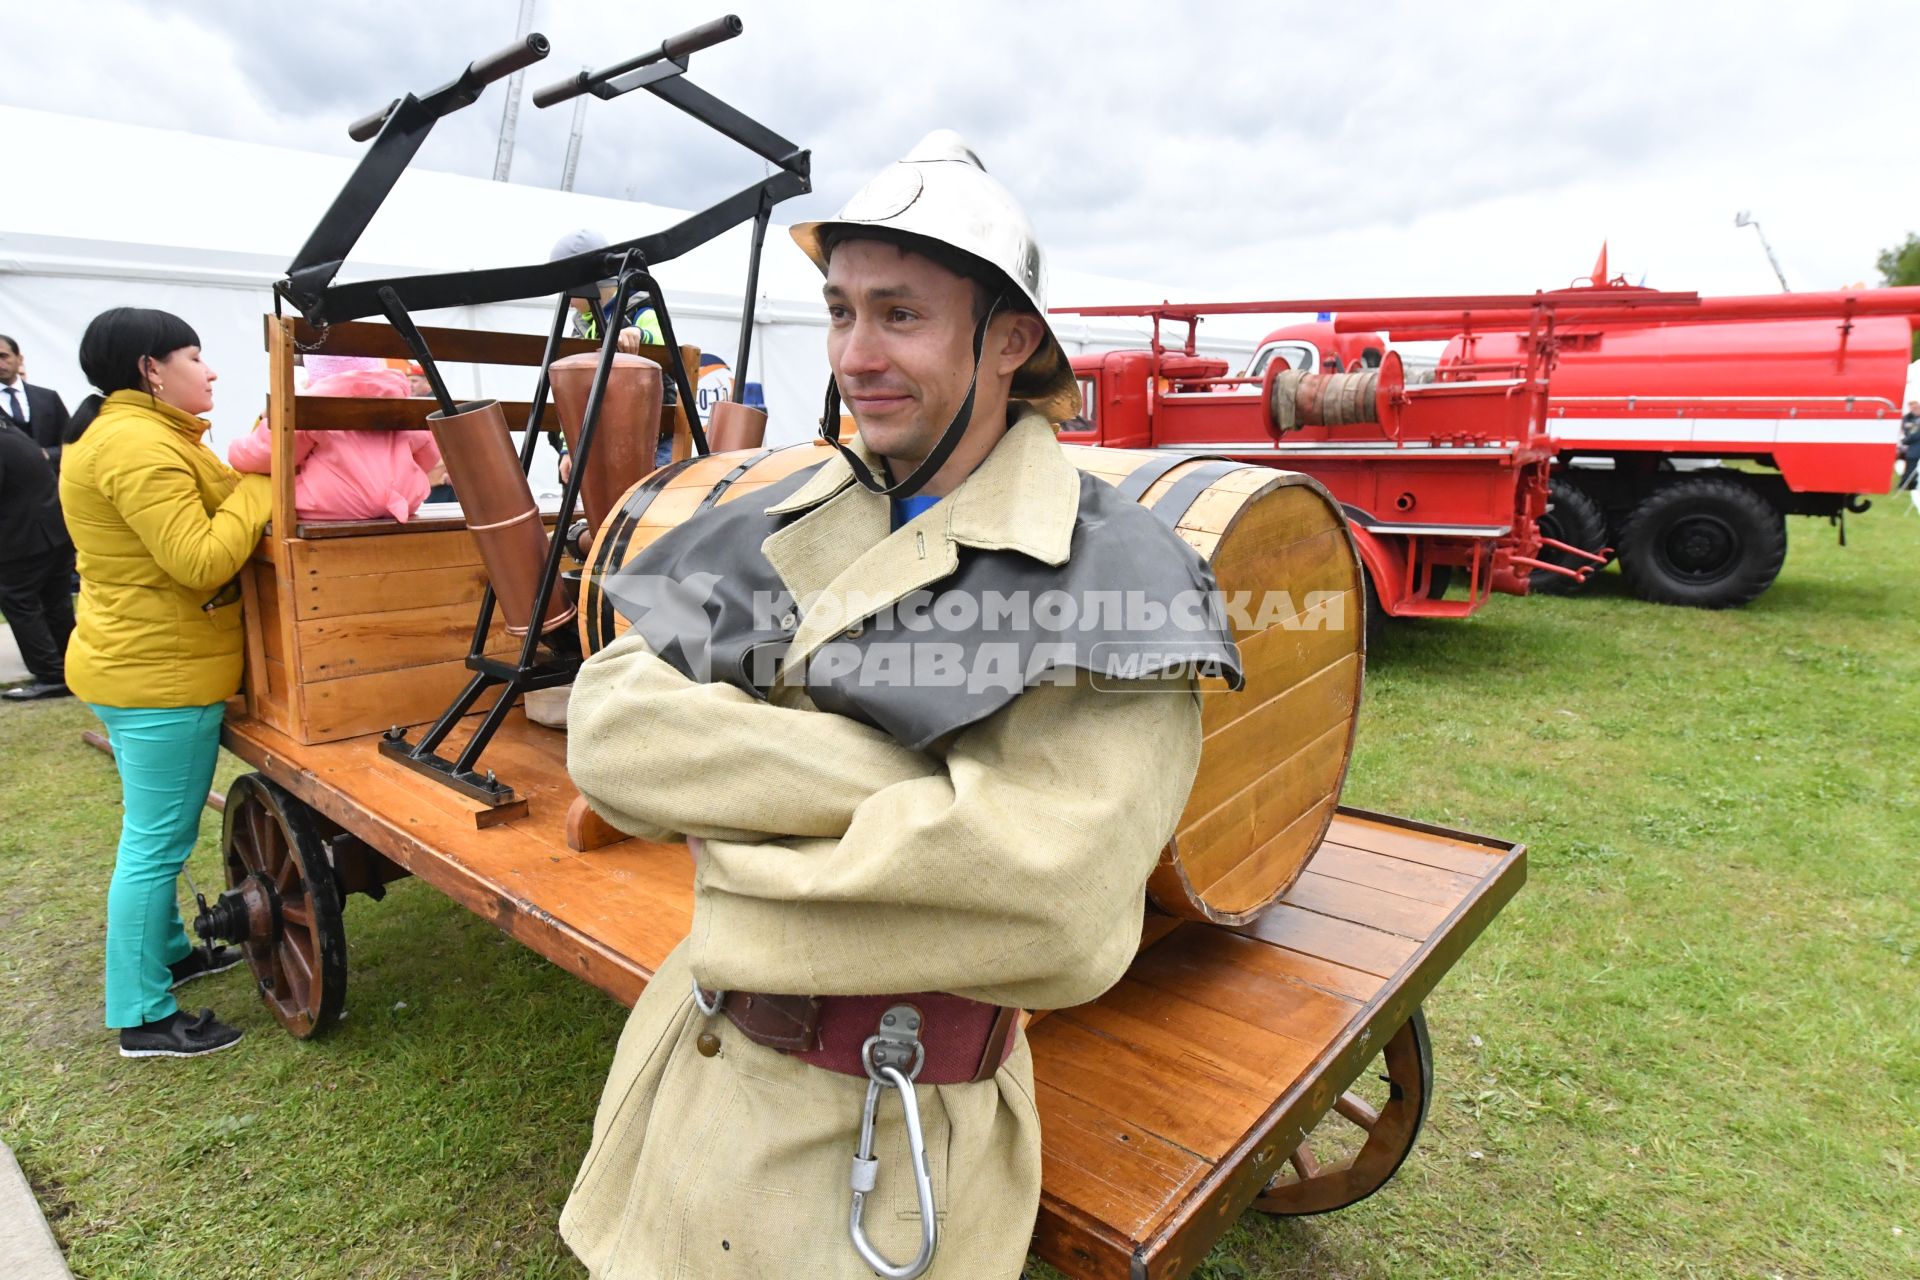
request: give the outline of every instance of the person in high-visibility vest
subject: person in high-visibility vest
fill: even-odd
[[[655,310],[643,297],[630,298],[624,322],[616,337],[617,350],[637,354],[643,345],[665,346]],[[610,278],[598,282],[599,299],[597,305],[580,296],[570,300],[574,312],[568,336],[597,341],[604,332],[602,325],[610,320],[616,292],[616,282]],[[568,233],[557,241],[550,254],[550,261],[557,261],[606,247],[610,242],[595,230],[581,228]],[[559,477],[564,484],[571,473],[571,461],[563,435],[557,430],[548,430],[547,439],[559,455]],[[656,466],[671,461],[672,437],[670,432],[664,432],[656,457]]]

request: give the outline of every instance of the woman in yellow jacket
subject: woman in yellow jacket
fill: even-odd
[[[271,507],[267,477],[239,475],[220,460],[204,442],[215,374],[201,359],[198,335],[181,318],[156,310],[117,307],[93,319],[81,340],[80,365],[105,398],[89,430],[65,453],[60,498],[77,556],[82,588],[67,664],[68,683],[106,725],[122,780],[125,813],[107,909],[106,1023],[119,1031],[123,1056],[193,1056],[231,1046],[241,1035],[205,1010],[191,1017],[178,1008],[172,988],[239,962],[233,949],[194,950],[181,923],[174,884],[198,836],[200,812],[213,775],[224,700],[239,690],[243,648],[237,575],[260,537]]]

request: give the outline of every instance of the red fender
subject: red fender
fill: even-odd
[[[1403,614],[1405,597],[1409,587],[1409,577],[1404,547],[1397,541],[1390,541],[1350,523],[1349,527],[1365,571],[1372,583],[1382,609],[1390,616]]]

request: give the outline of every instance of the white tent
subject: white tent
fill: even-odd
[[[273,311],[271,288],[345,181],[356,159],[0,106],[12,172],[34,174],[33,196],[0,205],[0,330],[19,340],[30,380],[61,392],[71,406],[88,391],[76,358],[79,337],[94,314],[116,305],[151,306],[180,314],[200,332],[207,359],[219,374],[212,440],[217,451],[249,429],[266,396],[261,315]],[[415,169],[405,174],[352,253],[341,280],[541,262],[563,232],[587,226],[616,241],[668,226],[685,215],[677,209]],[[803,440],[817,420],[826,371],[818,274],[777,224],[767,237],[748,378],[762,383],[770,416],[769,443]],[[657,270],[681,340],[735,360],[749,239],[744,225]],[[422,323],[544,333],[552,303],[534,300],[421,315]],[[1055,271],[1051,300],[1084,304],[1145,302],[1170,296],[1163,286]],[[449,373],[455,394],[523,398],[532,392],[532,372],[456,366]],[[1055,328],[1071,351],[1139,345],[1144,328],[1059,317]],[[198,190],[142,183],[139,167],[113,158],[167,153],[172,171],[206,175]],[[1255,343],[1215,334],[1203,345],[1238,364]],[[541,451],[536,489],[552,487],[552,459]]]

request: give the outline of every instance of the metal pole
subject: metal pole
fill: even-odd
[[[574,185],[584,129],[586,105],[590,96],[583,94],[576,99],[560,190],[571,191]],[[582,73],[590,72],[590,67],[582,66]]]
[[[1757,220],[1753,225],[1760,239],[1768,260],[1781,286],[1783,292],[1791,292],[1776,256]]]
[[[735,403],[743,403],[744,392],[752,340],[758,289],[758,279],[765,236],[772,208],[771,202],[763,192],[759,211],[754,221],[746,287],[743,297],[741,325],[731,399]]]
[[[1756,231],[1770,265],[1780,284],[1783,294],[1791,292],[1775,255],[1758,220],[1753,218],[1749,211],[1742,211],[1736,214],[1735,227],[1751,225]]]
[[[514,147],[519,103],[525,71],[517,71],[509,78],[506,88],[506,99],[498,142],[493,176],[494,180],[504,182],[508,180]],[[517,31],[517,38],[524,40],[532,28],[536,0],[521,0]]]

